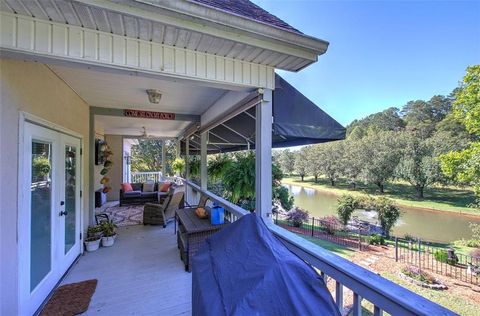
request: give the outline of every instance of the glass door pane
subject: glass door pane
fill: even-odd
[[[77,180],[76,175],[77,151],[75,147],[66,144],[65,149],[65,213],[66,211],[65,220],[65,247],[64,253],[66,254],[75,244],[77,232],[76,234],[76,204]]]
[[[32,141],[31,164],[31,205],[30,210],[31,214],[30,255],[30,291],[33,291],[37,286],[51,270],[51,264],[52,242],[51,238],[52,224],[51,216],[52,202],[52,145],[51,143],[34,140]]]

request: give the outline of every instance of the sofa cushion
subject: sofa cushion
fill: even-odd
[[[145,182],[147,183],[143,183],[142,193],[143,192],[154,192],[154,182]]]
[[[124,196],[127,197],[140,197],[142,196],[142,192],[140,191],[132,190],[134,191],[124,192]]]
[[[157,196],[157,192],[142,192],[141,195],[143,197],[155,197]]]
[[[143,184],[141,183],[131,183],[131,185],[134,191],[142,191]]]
[[[169,182],[165,182],[167,183],[162,184],[159,190],[161,192],[167,192],[169,189],[171,185],[171,183]]]
[[[122,189],[124,192],[128,192],[133,191],[133,189],[130,183],[122,183]]]

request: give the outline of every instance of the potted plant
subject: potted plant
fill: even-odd
[[[95,225],[97,226],[92,226],[88,227],[87,232],[87,237],[84,242],[86,250],[89,252],[91,252],[95,251],[99,248],[102,235],[102,227],[99,225]]]
[[[117,226],[111,221],[105,221],[100,224],[102,228],[102,246],[107,247],[109,247],[113,245],[116,237],[116,230]]]

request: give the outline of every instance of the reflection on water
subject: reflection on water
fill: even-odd
[[[407,234],[427,240],[441,242],[449,242],[463,238],[471,238],[471,233],[468,224],[474,221],[480,223],[480,218],[474,218],[439,212],[433,212],[404,208],[402,208],[402,215],[393,231],[393,235],[402,236]],[[335,195],[313,189],[295,185],[285,185],[294,197],[296,205],[309,211],[312,217],[321,217],[331,215],[336,215],[336,203],[337,198]],[[354,215],[361,219],[376,223],[376,212],[355,211]]]

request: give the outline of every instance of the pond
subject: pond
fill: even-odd
[[[393,230],[393,235],[402,237],[406,234],[430,241],[446,243],[463,238],[471,238],[471,232],[469,226],[469,222],[476,222],[480,223],[480,218],[473,217],[444,212],[437,212],[401,207],[402,213],[401,218]],[[310,216],[318,217],[322,217],[330,215],[336,215],[337,196],[326,192],[296,185],[285,185],[294,197],[296,205],[309,211]],[[355,211],[354,216],[367,220],[375,216],[375,212]]]

